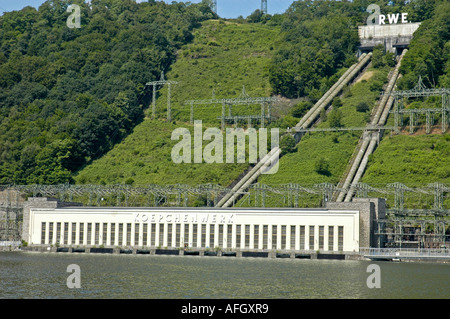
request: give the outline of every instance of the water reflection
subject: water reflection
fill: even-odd
[[[450,298],[448,275],[449,264],[405,263],[380,262],[382,285],[380,289],[369,289],[366,284],[368,262],[358,261],[314,260],[251,258],[176,256],[122,255],[105,255],[56,253],[5,252],[0,254],[0,298],[189,298],[242,298],[259,299],[286,298],[290,299],[319,298]],[[79,264],[81,271],[81,289],[69,289],[66,285],[67,278],[70,274],[65,271],[70,264]]]

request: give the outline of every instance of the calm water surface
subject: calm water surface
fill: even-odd
[[[251,258],[180,256],[119,255],[103,255],[63,253],[0,252],[0,298],[157,298],[173,299],[221,298],[266,299],[279,298],[290,299],[341,298],[450,298],[450,264],[376,262],[381,268],[381,288],[368,289],[366,282],[368,277],[367,266],[375,262],[365,261],[348,261]],[[78,264],[81,271],[81,289],[69,289],[66,284],[67,279],[71,274],[66,271],[69,264]]]

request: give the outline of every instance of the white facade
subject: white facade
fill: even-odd
[[[360,221],[360,212],[356,210],[304,209],[279,209],[257,208],[253,209],[163,208],[96,208],[78,207],[74,208],[30,208],[29,245],[54,245],[58,243],[62,246],[146,247],[177,248],[212,248],[250,250],[271,250],[350,251],[359,251]]]
[[[362,39],[383,38],[390,37],[412,37],[414,33],[419,27],[421,23],[411,23],[407,24],[401,24],[379,25],[375,25],[359,26],[358,28],[359,38]]]

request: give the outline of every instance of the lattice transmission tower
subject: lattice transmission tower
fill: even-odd
[[[150,86],[152,86],[153,90],[152,99],[152,119],[156,119],[156,90],[158,86],[163,86],[167,84],[168,85],[167,102],[167,121],[170,122],[171,120],[171,86],[174,85],[178,84],[179,82],[167,80],[165,78],[163,70],[161,73],[161,77],[159,81],[155,81],[149,82],[145,85]]]
[[[217,0],[211,0],[211,9],[216,15],[217,13]]]
[[[267,0],[261,0],[261,10],[262,14],[266,14],[268,13]]]

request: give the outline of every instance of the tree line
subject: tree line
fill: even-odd
[[[101,156],[130,132],[144,117],[143,109],[150,103],[152,93],[145,89],[145,83],[159,79],[162,70],[166,72],[175,59],[177,49],[192,39],[192,29],[198,27],[201,21],[215,17],[207,4],[166,3],[152,0],[138,4],[132,0],[92,0],[89,5],[84,1],[48,0],[37,9],[29,6],[19,11],[8,12],[0,17],[0,183],[31,184],[35,183],[52,184],[73,182],[72,174],[91,161]],[[67,7],[74,2],[81,7],[81,28],[69,28],[66,24],[68,16]]]

